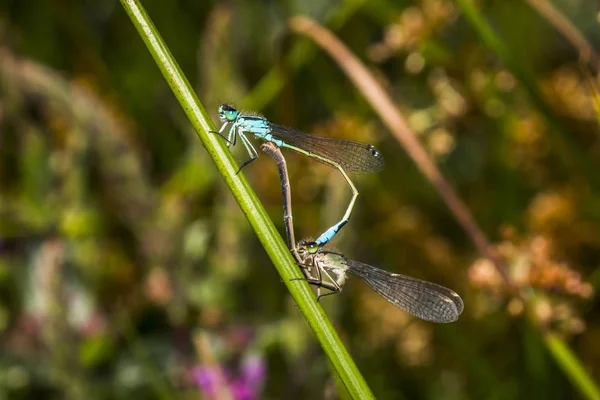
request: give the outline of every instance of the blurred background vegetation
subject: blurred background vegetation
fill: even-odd
[[[465,300],[465,311],[456,324],[436,325],[417,320],[390,305],[354,278],[343,293],[321,301],[374,393],[379,399],[579,398],[582,388],[564,370],[578,361],[593,380],[600,376],[600,309],[595,293],[600,283],[600,143],[597,57],[583,52],[541,7],[546,1],[477,1],[474,9],[506,44],[505,53],[495,51],[464,15],[466,0],[360,1],[144,1],[144,6],[216,123],[216,107],[223,101],[262,113],[272,121],[317,134],[374,143],[387,159],[384,172],[355,179],[361,194],[351,221],[332,244],[352,259],[443,284],[456,290]],[[166,398],[298,399],[337,398],[336,382],[321,349],[193,130],[119,2],[111,1],[0,0],[0,398]],[[288,29],[288,17],[307,14],[329,28],[362,60],[390,94],[406,120],[495,247],[513,284],[522,290],[520,297],[508,291],[493,264],[479,254],[431,184],[425,179],[364,98],[326,53]],[[297,236],[315,236],[340,218],[351,195],[337,171],[285,151],[290,171]],[[273,160],[264,156],[244,171],[279,229],[283,231],[279,180]],[[582,0],[553,0],[554,9],[596,48],[600,45],[600,3]],[[567,342],[576,359],[559,358],[551,351],[551,339]],[[238,161],[245,160],[244,149],[233,149]]]

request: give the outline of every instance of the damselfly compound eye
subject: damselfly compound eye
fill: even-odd
[[[308,242],[306,246],[309,253],[313,254],[317,252],[319,248],[319,246],[318,244],[314,242],[310,242],[309,244]]]

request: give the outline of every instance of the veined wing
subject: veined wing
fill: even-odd
[[[363,143],[319,136],[309,134],[287,127],[269,123],[272,129],[271,134],[276,138],[282,140],[288,144],[302,149],[336,162],[347,172],[352,173],[375,173],[381,171],[384,165],[384,161],[383,157],[376,147],[372,145]]]
[[[370,287],[387,300],[398,307],[415,316],[424,320],[441,323],[455,322],[464,309],[464,303],[457,293],[443,286],[400,274],[393,274],[375,267],[352,260],[346,260],[349,272],[363,279]]]

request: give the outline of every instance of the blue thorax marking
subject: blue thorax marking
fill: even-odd
[[[271,135],[271,128],[268,121],[264,117],[254,116],[244,116],[239,116],[234,124],[236,131],[238,128],[241,132],[253,134],[255,137],[266,141],[273,142],[276,146],[281,147],[285,144],[283,140],[275,138]]]

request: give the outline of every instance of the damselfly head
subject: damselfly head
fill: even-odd
[[[232,122],[236,120],[239,115],[239,111],[237,109],[230,105],[226,104],[221,104],[219,107],[219,119],[223,122]]]

